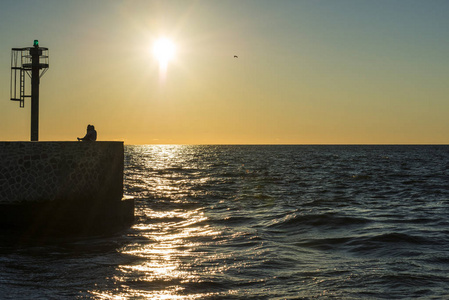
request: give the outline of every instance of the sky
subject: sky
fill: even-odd
[[[0,8],[0,141],[30,141],[30,99],[25,100],[25,108],[20,108],[18,102],[10,101],[11,48],[30,47],[37,38],[41,47],[49,48],[49,69],[41,78],[40,88],[39,141],[73,141],[84,135],[88,124],[94,124],[100,141],[123,141],[127,144],[449,144],[449,1],[443,0],[318,0],[276,1],[254,0],[235,1],[209,0],[199,1],[101,0],[1,0]],[[162,37],[172,40],[177,50],[163,73],[152,51],[153,43]]]

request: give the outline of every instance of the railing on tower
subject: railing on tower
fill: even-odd
[[[38,126],[39,104],[39,85],[40,79],[49,68],[49,61],[48,48],[43,47],[39,47],[39,42],[35,40],[32,47],[18,48],[12,48],[11,59],[11,71],[10,100],[19,102],[20,107],[24,108],[25,98],[31,98],[31,141],[38,141]],[[26,78],[28,76],[31,80],[31,85],[27,89]]]

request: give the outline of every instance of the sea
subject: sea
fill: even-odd
[[[70,239],[58,239],[45,244],[27,243],[13,246],[2,241],[0,248],[0,299],[320,299],[449,299],[449,146],[439,145],[131,145],[125,147],[124,194],[135,199],[135,222],[132,227],[113,235]]]

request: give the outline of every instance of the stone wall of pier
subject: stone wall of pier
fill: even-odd
[[[124,153],[123,142],[0,142],[0,204],[15,204],[47,202],[94,203],[114,202],[121,201],[123,194],[123,159]]]

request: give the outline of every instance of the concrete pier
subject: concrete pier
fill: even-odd
[[[0,227],[4,230],[19,230],[27,234],[70,235],[85,235],[111,233],[131,225],[134,219],[134,204],[133,199],[123,199],[123,192],[124,150],[123,142],[0,142]]]

